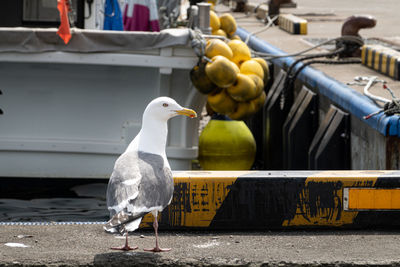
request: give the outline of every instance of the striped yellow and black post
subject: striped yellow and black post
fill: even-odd
[[[396,80],[400,80],[400,52],[397,51],[390,48],[379,45],[364,45],[362,48],[362,53],[361,57],[362,61],[362,64],[371,68]]]
[[[331,228],[400,227],[400,171],[247,171],[226,172],[222,171],[189,171],[187,172],[174,172],[175,190],[171,205],[161,214],[160,225],[165,229],[180,229],[191,228],[240,230],[253,229],[318,228]],[[151,227],[152,218],[148,214],[142,222],[142,227]]]
[[[278,24],[280,28],[290,33],[295,34],[300,34],[304,35],[307,34],[307,20],[304,19],[293,15],[291,14],[280,14],[278,18]]]

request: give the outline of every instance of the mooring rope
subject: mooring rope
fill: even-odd
[[[383,113],[387,116],[398,115],[400,115],[400,99],[396,98],[396,97],[391,89],[385,84],[383,84],[383,88],[387,90],[388,90],[391,95],[392,99],[392,101],[388,102],[385,103],[383,108],[377,111],[363,117],[364,119],[368,119],[372,117],[381,113]]]
[[[300,71],[304,69],[304,67],[309,65],[316,61],[315,60],[307,62],[308,64],[303,67],[302,67],[293,74],[292,73],[296,65],[301,62],[305,60],[309,60],[317,58],[326,57],[333,57],[341,53],[345,50],[345,47],[342,47],[335,50],[335,51],[324,53],[320,53],[318,54],[305,56],[294,61],[289,67],[287,71],[287,75],[285,79],[284,84],[283,90],[280,96],[280,106],[281,110],[283,110],[285,105],[286,100],[288,96],[289,92],[292,88],[295,81]],[[329,60],[330,64],[336,64],[331,62],[342,62],[340,61],[330,61]],[[327,60],[323,62],[327,63]],[[356,63],[361,63],[361,61],[360,61]],[[335,63],[338,64],[342,64],[340,63]],[[344,63],[347,64],[349,63]]]
[[[309,56],[317,56],[321,55],[321,53],[309,54],[305,54],[308,52],[315,49],[327,44],[335,42],[335,43],[339,45],[341,44],[340,40],[344,40],[349,42],[358,43],[361,47],[364,43],[363,39],[361,37],[353,36],[340,36],[340,37],[329,39],[311,47],[301,51],[295,53],[278,55],[267,53],[256,51],[252,51],[255,55],[263,58],[266,60],[271,60],[279,58],[288,57]]]
[[[202,58],[205,54],[206,41],[202,34],[203,33],[199,30],[190,30],[191,46],[194,50],[196,54],[199,58]]]

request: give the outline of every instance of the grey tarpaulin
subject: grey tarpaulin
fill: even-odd
[[[76,52],[105,52],[122,51],[143,50],[173,46],[190,46],[190,30],[186,28],[178,29],[167,29],[160,32],[139,32],[117,31],[92,30],[80,29],[75,28],[71,29],[72,37],[69,43],[66,46],[61,39],[56,33],[57,28],[0,28],[0,52],[48,52],[53,51]]]

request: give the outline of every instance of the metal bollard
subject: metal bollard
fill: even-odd
[[[341,36],[353,36],[361,38],[359,31],[361,29],[371,28],[375,27],[377,22],[375,18],[371,16],[367,15],[354,15],[347,18],[343,24],[341,30]],[[361,44],[348,40],[342,40],[337,43],[337,47],[344,46],[346,47],[345,51],[341,52],[339,55],[340,58],[347,57],[361,57]]]
[[[290,0],[272,0],[268,2],[268,15],[271,19],[272,18],[279,15],[280,13],[280,7],[284,4],[291,4],[296,5]],[[278,24],[278,22],[276,19],[275,24]]]
[[[210,10],[211,4],[209,3],[198,3],[197,5],[199,10],[198,15],[198,25],[203,34],[211,34],[210,19]]]

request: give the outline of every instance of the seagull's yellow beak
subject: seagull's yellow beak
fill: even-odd
[[[191,109],[184,108],[180,110],[176,110],[175,112],[179,115],[183,115],[187,116],[191,118],[193,118],[197,117],[197,113],[195,111]]]

